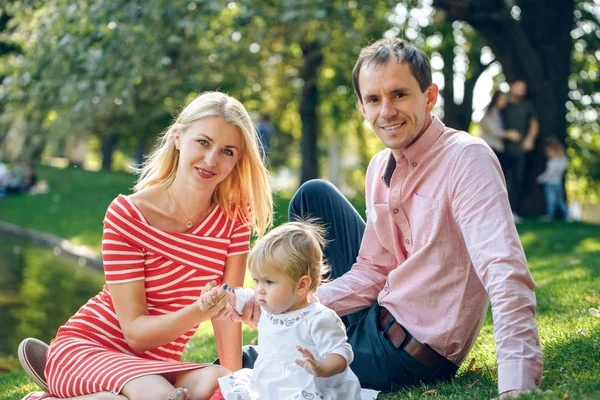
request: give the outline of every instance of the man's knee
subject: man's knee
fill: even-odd
[[[253,369],[256,361],[258,357],[257,347],[255,346],[249,345],[243,347],[243,358],[242,360],[243,368],[248,368]]]
[[[306,217],[307,208],[310,209],[312,204],[318,204],[324,199],[329,197],[334,193],[338,191],[336,187],[331,183],[327,181],[319,179],[314,179],[306,182],[301,185],[292,198],[289,205],[289,215],[290,219],[297,216]]]
[[[321,179],[312,179],[302,184],[296,193],[299,194],[303,194],[314,195],[318,196],[331,190],[337,190],[335,186],[331,183],[325,180]]]

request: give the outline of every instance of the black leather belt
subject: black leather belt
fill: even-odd
[[[406,352],[425,368],[432,372],[436,371],[442,364],[447,364],[451,362],[439,354],[427,345],[422,344],[418,341],[397,322],[394,319],[385,335],[390,342],[397,348],[401,348]],[[385,308],[381,307],[379,315],[379,326],[384,332],[389,322],[393,317],[391,313]]]

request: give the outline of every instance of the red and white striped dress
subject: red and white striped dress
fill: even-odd
[[[144,280],[149,315],[159,315],[174,312],[196,301],[205,285],[212,280],[221,282],[227,256],[246,254],[249,250],[250,231],[248,226],[239,219],[232,220],[218,205],[201,224],[184,233],[167,232],[152,227],[130,199],[120,195],[112,202],[105,216],[102,243],[102,251],[106,283],[113,284]],[[105,285],[102,291],[90,300],[64,325],[60,328],[47,353],[46,376],[51,392],[58,397],[71,397],[106,391],[118,393],[129,380],[146,375],[203,368],[207,365],[180,362],[184,347],[196,330],[196,326],[172,342],[160,347],[140,353],[131,349],[126,342],[115,312],[108,286]]]

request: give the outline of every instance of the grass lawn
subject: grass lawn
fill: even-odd
[[[600,308],[600,226],[584,224],[544,223],[527,221],[518,228],[537,287],[538,313],[537,318],[545,359],[544,375],[541,392],[520,397],[527,399],[600,399],[600,319],[591,315],[590,308]],[[75,169],[60,170],[40,166],[39,177],[48,180],[51,190],[49,194],[0,199],[0,219],[61,236],[99,250],[102,219],[107,206],[117,193],[127,193],[134,182],[133,176],[122,173],[95,173]],[[378,396],[383,400],[419,398],[444,399],[484,399],[496,396],[495,346],[492,334],[492,322],[489,314],[473,349],[453,382],[412,388]],[[187,345],[184,359],[199,362],[211,361],[217,355],[209,324],[205,323]],[[19,399],[28,391],[36,390],[36,386],[28,381],[23,372],[16,371],[0,375],[0,400]],[[284,221],[289,196],[276,196],[277,221]],[[256,341],[256,332],[245,327],[245,343]]]

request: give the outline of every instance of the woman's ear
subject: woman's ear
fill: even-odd
[[[312,282],[312,280],[310,276],[306,275],[303,275],[298,281],[296,288],[297,295],[304,295],[308,293],[310,289]]]
[[[174,140],[174,144],[176,149],[179,150],[180,148],[180,139],[181,131],[178,129],[174,129],[172,135],[173,133]]]

